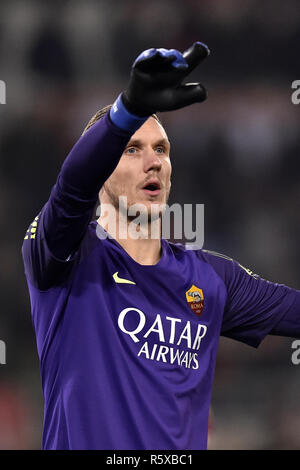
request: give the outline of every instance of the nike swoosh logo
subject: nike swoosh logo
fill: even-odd
[[[122,278],[121,279],[118,275],[118,272],[116,272],[113,274],[113,278],[116,283],[118,283],[131,284],[136,285],[136,283],[132,281]]]

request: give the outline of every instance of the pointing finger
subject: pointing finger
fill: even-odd
[[[210,50],[209,49],[205,44],[200,42],[201,41],[197,41],[188,49],[183,53],[183,56],[186,62],[188,63],[189,67],[189,71],[191,71],[205,59],[210,54]]]

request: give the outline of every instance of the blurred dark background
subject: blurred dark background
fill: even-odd
[[[300,108],[291,102],[292,82],[300,78],[299,44],[300,40],[300,9],[298,0],[243,0],[192,0],[112,1],[105,0],[55,1],[50,2],[2,0],[0,6],[0,80],[6,81],[6,105],[0,105],[0,229],[1,288],[0,338],[7,344],[7,365],[0,365],[0,449],[40,449],[43,413],[39,366],[30,314],[30,304],[20,251],[26,229],[48,198],[62,162],[92,115],[99,109],[114,100],[126,85],[131,63],[142,50],[151,47],[176,48],[183,51],[197,39],[208,43],[212,56],[192,75],[192,81],[203,81],[210,96],[206,103],[161,116],[172,144],[173,182],[170,203],[205,203],[205,248],[227,254],[267,279],[300,289],[300,199],[299,124]],[[212,399],[212,428],[208,446],[213,449],[300,449],[300,404],[298,397],[300,369],[291,362],[291,338],[268,337],[257,350],[231,340],[221,338]]]

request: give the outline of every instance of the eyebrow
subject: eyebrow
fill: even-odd
[[[162,138],[155,142],[155,146],[159,145],[163,145],[169,148],[170,146],[170,142],[168,139],[164,138]],[[126,146],[126,148],[130,146],[142,146],[142,141],[138,139],[131,139]]]

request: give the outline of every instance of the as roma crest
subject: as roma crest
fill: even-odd
[[[202,289],[199,288],[194,285],[193,284],[187,292],[186,290],[186,299],[191,310],[199,317],[200,317],[203,311],[204,305],[204,297]]]

